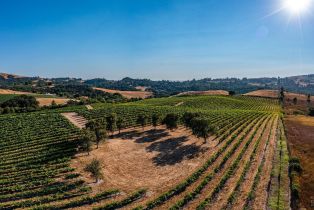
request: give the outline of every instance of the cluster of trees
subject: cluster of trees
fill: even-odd
[[[205,144],[209,135],[216,132],[216,128],[210,125],[209,121],[206,119],[201,117],[199,113],[197,113],[187,112],[183,114],[183,120],[184,124],[186,127],[191,129],[193,134],[199,138],[203,138],[204,140],[204,142]]]
[[[39,104],[35,97],[34,96],[24,95],[19,95],[15,97],[4,102],[0,104],[0,114],[13,113],[18,112],[16,113],[23,112],[35,111],[39,109]]]
[[[84,96],[101,102],[122,102],[127,100],[120,94],[116,93],[113,94],[104,92],[103,91],[95,90],[91,87],[87,85],[83,84],[59,84],[61,85],[56,85],[52,87],[48,87],[38,88],[36,90],[37,93],[49,93],[54,94],[58,96],[72,98],[79,98]]]
[[[120,135],[121,129],[125,128],[125,122],[123,118],[117,116],[115,112],[103,119],[93,120],[89,121],[86,125],[86,129],[82,130],[82,135],[80,141],[80,149],[85,152],[89,155],[92,148],[92,144],[94,141],[96,145],[96,149],[98,149],[100,143],[104,141],[108,138],[108,131],[113,135],[114,132],[118,130]],[[203,138],[205,143],[210,134],[216,132],[215,128],[210,125],[208,120],[199,116],[201,115],[197,113],[185,112],[181,119],[186,127],[192,130],[193,134],[199,138]],[[177,129],[180,118],[177,114],[171,113],[167,114],[163,119],[161,115],[154,113],[150,117],[144,114],[138,115],[137,120],[137,124],[141,126],[144,131],[145,126],[150,122],[154,129],[161,123],[161,124],[165,125],[167,129],[172,130]],[[85,171],[89,172],[96,179],[96,183],[103,176],[101,172],[101,163],[98,159],[93,159],[91,163],[86,166]]]
[[[155,128],[160,124],[165,125],[167,129],[172,130],[178,128],[179,121],[181,120],[185,126],[187,128],[191,129],[192,133],[199,138],[204,138],[205,144],[209,135],[216,132],[216,128],[210,125],[209,121],[205,118],[201,117],[200,113],[185,112],[181,118],[176,114],[170,113],[163,117],[159,114],[155,113],[150,116],[143,114],[138,115],[137,120],[137,124],[141,126],[144,131],[146,125],[150,124]],[[81,138],[81,142],[80,146],[81,150],[85,152],[89,155],[90,151],[91,151],[93,142],[96,144],[96,149],[98,149],[100,143],[104,141],[108,138],[108,133],[114,134],[115,131],[119,131],[120,135],[121,130],[126,127],[126,123],[123,117],[117,117],[117,113],[112,113],[106,117],[89,121],[86,125],[86,129],[83,129]]]

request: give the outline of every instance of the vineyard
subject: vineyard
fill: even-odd
[[[226,96],[182,96],[176,97],[143,100],[135,102],[111,104],[101,103],[92,105],[94,109],[88,110],[82,106],[30,113],[20,114],[11,114],[0,116],[0,209],[151,209],[287,209],[289,205],[289,181],[288,172],[289,158],[282,121],[281,110],[278,100],[243,96],[230,97]],[[77,168],[70,166],[77,159],[78,149],[78,140],[82,132],[65,119],[60,113],[73,111],[88,120],[105,118],[114,112],[125,120],[124,129],[128,131],[139,130],[138,115],[145,115],[150,119],[155,114],[159,114],[162,118],[171,113],[179,116],[179,130],[190,135],[189,131],[185,128],[181,117],[187,112],[197,113],[205,119],[216,129],[208,144],[199,143],[205,151],[198,165],[180,180],[168,179],[172,186],[160,184],[157,188],[139,184],[134,185],[134,189],[116,188],[107,184],[108,180],[104,177],[103,186],[96,189],[94,184],[88,183],[84,174],[80,173]],[[137,144],[142,146],[148,144],[146,149],[157,143],[168,146],[172,145],[143,138],[142,142]],[[107,148],[116,140],[112,138],[103,148],[105,153]],[[159,164],[155,166],[158,170],[163,170],[164,165]],[[148,120],[147,130],[152,122]],[[120,174],[114,174],[118,180]],[[165,148],[167,152],[171,152],[169,148]],[[130,160],[129,166],[133,164]]]

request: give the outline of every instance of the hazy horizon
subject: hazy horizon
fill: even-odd
[[[195,1],[191,0],[164,0],[156,1],[134,0],[113,0],[73,1],[49,0],[45,1],[33,0],[28,1],[4,0],[0,4],[0,72],[12,73],[22,75],[48,77],[73,77],[86,79],[97,78],[103,78],[117,80],[125,77],[138,78],[146,78],[154,80],[186,80],[206,78],[245,77],[252,78],[303,75],[314,73],[314,49],[313,4],[304,13],[296,15],[284,9],[278,10],[285,0],[240,0],[236,2],[232,1],[206,0]]]

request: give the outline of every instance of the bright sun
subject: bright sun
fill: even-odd
[[[283,0],[283,7],[291,12],[292,14],[299,15],[309,9],[310,6],[312,2],[312,0]]]

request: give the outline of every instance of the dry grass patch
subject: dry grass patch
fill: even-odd
[[[278,91],[276,90],[256,90],[258,91],[253,91],[245,94],[243,95],[250,96],[264,97],[271,98],[278,98]]]
[[[136,91],[124,91],[116,90],[101,88],[94,87],[93,89],[105,92],[112,93],[118,93],[125,97],[129,99],[132,98],[147,98],[152,96],[153,94],[152,92],[146,91],[140,91],[142,90]]]
[[[60,105],[65,104],[71,99],[59,98],[37,98],[35,99],[39,102],[39,106],[47,106],[52,105],[50,104],[54,101],[56,104]]]
[[[203,144],[203,140],[198,139],[193,136],[184,128],[180,128],[172,132],[166,130],[162,127],[158,127],[155,131],[150,127],[144,130],[140,129],[128,129],[123,131],[120,135],[116,135],[113,139],[108,140],[97,149],[93,150],[89,156],[82,154],[78,155],[72,162],[71,166],[75,168],[93,188],[96,192],[107,189],[117,189],[128,193],[138,189],[148,188],[149,195],[157,195],[165,191],[174,186],[191,174],[204,163],[208,154],[206,152],[210,147],[214,147],[213,142],[207,144]],[[96,158],[102,161],[104,180],[103,182],[96,184],[92,178],[83,170],[84,166],[94,158]]]
[[[225,96],[229,95],[229,92],[228,91],[220,90],[210,90],[206,91],[190,91],[184,92],[177,94],[178,96],[187,95],[225,95]]]

